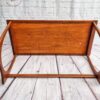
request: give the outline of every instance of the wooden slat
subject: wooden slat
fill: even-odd
[[[6,76],[4,77],[9,78],[96,78],[96,76],[95,75],[87,74],[6,74]]]

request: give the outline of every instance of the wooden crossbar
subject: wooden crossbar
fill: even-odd
[[[8,78],[8,77],[11,78],[96,78],[96,76],[91,74],[6,74],[5,77]]]

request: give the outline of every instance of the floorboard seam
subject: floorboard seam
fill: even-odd
[[[38,81],[38,78],[36,78],[35,86],[34,86],[31,99],[32,100],[32,99],[34,95],[35,90],[37,81]],[[40,64],[39,70],[37,71],[39,74],[41,67],[41,66]]]
[[[85,82],[89,88],[96,100],[99,100],[96,96],[95,94],[89,85],[85,78],[83,78]],[[71,56],[70,57],[72,61],[73,62],[80,73],[81,74],[82,74],[80,70],[75,62]]]
[[[12,84],[16,78],[14,78],[7,88],[1,96],[0,99],[2,99]],[[19,74],[23,68],[26,64],[30,58],[31,57],[30,55],[28,59],[27,57],[27,59],[21,68],[18,72]]]
[[[59,78],[60,89],[61,93],[61,99],[64,100],[62,89],[61,79]],[[58,59],[57,61],[57,56],[55,54],[56,63],[58,74],[60,74],[59,70]]]
[[[35,90],[37,81],[39,79],[36,79],[34,88],[33,89],[31,100],[32,100],[32,99],[34,95]]]

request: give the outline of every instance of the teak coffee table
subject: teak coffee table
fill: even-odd
[[[97,79],[100,83],[100,70],[98,73],[95,69],[90,58],[92,45],[93,40],[95,32],[95,29],[100,37],[100,32],[97,26],[97,21],[95,20],[73,20],[57,21],[33,20],[7,20],[7,25],[5,29],[0,38],[0,68],[2,79],[2,84],[4,84],[7,78],[17,78],[15,77],[22,78],[97,78]],[[95,75],[89,74],[10,74],[13,64],[15,61],[16,55],[29,55],[27,54],[36,55],[59,55],[86,55],[91,68],[94,74]],[[14,56],[10,66],[9,67],[7,71],[4,70],[2,63],[1,53],[4,39],[6,35],[7,31],[9,31]]]

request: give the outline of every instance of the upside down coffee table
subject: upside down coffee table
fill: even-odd
[[[95,32],[95,29],[100,37],[100,32],[97,26],[97,21],[95,20],[67,20],[63,21],[59,20],[60,21],[50,20],[51,21],[43,20],[7,20],[7,25],[0,38],[0,67],[2,82],[2,84],[4,84],[7,78],[50,78],[97,78],[97,79],[100,83],[100,70],[98,73],[95,69],[90,58],[93,40]],[[16,55],[30,55],[28,54],[35,55],[78,55],[83,55],[87,56],[90,66],[94,74],[51,74],[11,74],[10,72],[15,61]],[[5,71],[3,67],[1,53],[4,40],[7,33],[7,31],[9,31],[11,42],[12,47],[14,56],[10,66],[9,67],[7,71]]]

